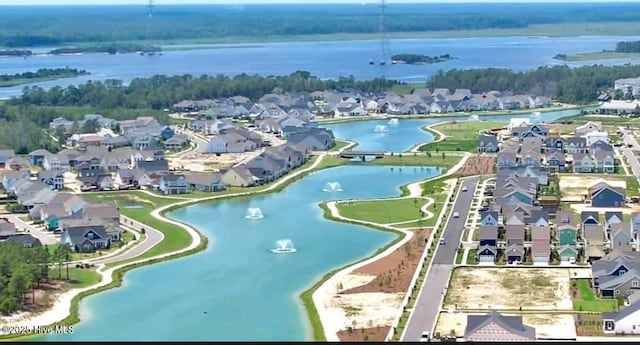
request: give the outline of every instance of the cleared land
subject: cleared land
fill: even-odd
[[[500,129],[507,124],[503,122],[477,121],[457,121],[455,122],[442,124],[430,127],[441,132],[445,135],[444,139],[440,141],[423,145],[420,149],[422,151],[456,151],[475,152],[477,147],[478,135],[481,130]]]
[[[332,299],[331,304],[334,308],[339,305],[346,323],[357,328],[356,331],[346,329],[338,332],[339,340],[368,341],[384,341],[392,321],[397,313],[401,302],[409,287],[425,246],[425,240],[430,234],[431,229],[421,229],[414,232],[414,237],[401,247],[386,257],[355,270],[352,274],[348,275],[348,282],[340,282],[337,287],[338,292]]]
[[[572,311],[573,307],[570,295],[570,271],[566,269],[508,268],[475,268],[458,268],[454,270],[444,304],[444,308],[452,307],[465,310],[519,310],[540,311],[561,310]]]
[[[562,193],[562,201],[571,202],[583,202],[585,196],[587,195],[588,187],[600,181],[605,181],[615,187],[619,187],[625,189],[628,193],[635,194],[639,193],[639,188],[638,181],[633,176],[623,177],[612,175],[586,174],[559,174],[559,186]]]
[[[495,172],[496,156],[472,156],[467,160],[457,173],[463,176],[478,175],[491,174]]]

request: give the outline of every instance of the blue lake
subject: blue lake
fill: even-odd
[[[352,75],[358,79],[371,79],[383,75],[388,78],[409,82],[424,81],[439,70],[482,68],[487,67],[506,68],[519,71],[535,69],[539,66],[565,64],[572,66],[599,64],[620,64],[640,61],[640,59],[622,59],[593,61],[565,62],[552,59],[558,53],[570,54],[614,49],[617,42],[640,39],[632,36],[530,37],[510,37],[435,38],[427,39],[390,39],[391,54],[410,53],[432,55],[450,54],[457,58],[442,63],[419,65],[369,65],[368,61],[378,55],[379,40],[317,42],[297,42],[208,46],[201,49],[164,52],[162,56],[140,56],[136,54],[121,54],[117,55],[99,54],[51,56],[47,55],[33,56],[26,59],[19,57],[0,57],[0,71],[6,75],[45,68],[69,67],[87,70],[91,75],[34,84],[48,88],[56,85],[65,86],[92,80],[119,79],[128,82],[137,77],[147,77],[158,74],[170,75],[191,74],[195,76],[224,74],[232,76],[237,74],[286,75],[303,69],[321,78],[335,78]],[[19,95],[25,85],[0,89],[0,99]]]
[[[73,335],[51,336],[47,340],[190,340],[292,340],[312,340],[311,329],[298,295],[333,269],[366,257],[395,238],[395,234],[325,220],[318,205],[322,201],[346,198],[369,198],[398,195],[400,185],[438,175],[439,169],[407,167],[401,170],[388,167],[355,165],[339,167],[316,172],[295,182],[280,193],[251,198],[196,205],[174,211],[169,216],[201,229],[211,241],[207,251],[188,257],[127,272],[123,287],[86,298],[80,304],[80,322]],[[275,254],[270,252],[277,239],[290,238],[298,251],[292,254]],[[265,217],[259,220],[244,219],[248,209],[260,207]],[[342,192],[324,192],[325,183],[336,181],[341,184]]]
[[[408,150],[417,143],[429,142],[433,140],[433,135],[420,129],[426,125],[449,120],[464,121],[469,119],[462,117],[438,117],[440,118],[420,119],[400,119],[397,125],[389,125],[388,120],[358,121],[329,125],[320,125],[332,130],[336,138],[352,140],[358,143],[356,150],[380,150],[392,152],[400,152]],[[532,121],[537,122],[550,122],[559,118],[578,114],[580,110],[574,109],[541,113],[539,117],[531,117]],[[511,117],[527,117],[531,114],[519,114],[517,115],[481,116],[481,120],[494,121],[503,121],[508,122]],[[376,126],[385,126],[387,131],[380,133],[375,132]]]

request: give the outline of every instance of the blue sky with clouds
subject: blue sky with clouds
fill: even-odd
[[[251,4],[288,3],[377,3],[380,1],[370,0],[274,0],[153,0],[157,5],[168,4]],[[149,1],[143,0],[0,0],[0,5],[80,5],[84,4],[88,5],[99,4],[124,5],[134,5],[138,4],[143,5]],[[449,3],[453,2],[474,3],[513,3],[536,2],[548,3],[559,2],[614,2],[603,0],[387,0],[388,4],[399,3]],[[615,2],[640,2],[640,0],[615,0]]]

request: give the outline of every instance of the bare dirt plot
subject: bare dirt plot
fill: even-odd
[[[573,201],[582,202],[584,197],[587,193],[587,188],[592,185],[604,179],[598,176],[589,176],[585,174],[577,174],[575,175],[560,175],[559,182],[559,187],[563,194],[562,199],[564,201]],[[612,179],[607,178],[606,182],[614,187],[620,187],[626,189],[626,180]]]
[[[521,314],[523,317],[523,324],[536,328],[536,338],[542,338],[565,339],[575,339],[576,332],[573,314],[547,314],[538,313],[534,314]],[[471,314],[454,312],[453,313],[441,312],[435,329],[436,333],[440,332],[441,335],[450,335],[463,336],[466,327],[467,315]],[[502,315],[517,315],[505,313]]]
[[[567,269],[537,268],[458,268],[454,270],[445,300],[444,307],[454,306],[458,309],[482,310],[486,309],[535,310],[572,310],[573,307],[570,294],[570,273]]]
[[[391,327],[389,326],[377,326],[379,327],[361,328],[357,328],[349,330],[344,330],[337,333],[338,337],[341,342],[353,342],[372,341],[381,342],[385,341]]]
[[[458,171],[458,173],[464,176],[472,175],[485,174],[490,174],[494,172],[495,164],[496,160],[496,156],[471,156],[465,163]]]

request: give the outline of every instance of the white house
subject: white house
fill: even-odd
[[[630,88],[634,97],[635,96],[640,95],[640,77],[636,77],[638,78],[627,78],[615,80],[614,85],[614,89],[616,90],[620,90],[624,93],[626,93]]]
[[[627,335],[634,334],[640,334],[640,293],[636,292],[626,298],[625,305],[619,312],[610,312],[602,314],[603,324],[603,332],[610,334],[623,334]]]
[[[586,144],[587,146],[591,146],[593,144],[598,141],[601,141],[605,143],[608,143],[608,133],[606,132],[605,132],[596,131],[587,133],[583,136],[586,140]]]
[[[602,130],[602,122],[598,121],[590,121],[585,124],[577,127],[576,130],[576,134],[583,135],[587,133],[594,132],[598,132]]]

